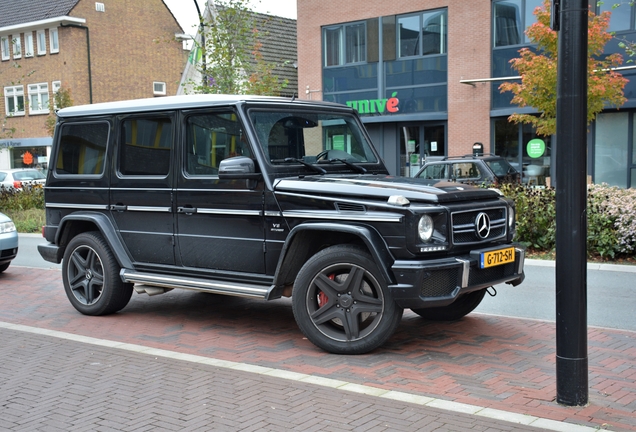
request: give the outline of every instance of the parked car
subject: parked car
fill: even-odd
[[[0,273],[4,272],[9,266],[11,261],[16,257],[18,250],[18,234],[14,224],[10,218],[4,214],[0,212]]]
[[[33,168],[21,168],[17,169],[0,170],[0,186],[9,189],[21,190],[26,185],[31,186],[35,185],[42,186],[45,184],[46,178],[45,174],[38,170]]]
[[[291,296],[293,314],[300,329],[316,346],[333,353],[362,354],[381,346],[399,325],[405,307],[430,320],[456,320],[471,312],[481,302],[488,287],[503,283],[514,285],[522,283],[525,249],[513,240],[516,231],[514,202],[495,190],[390,175],[355,111],[345,105],[296,99],[219,95],[191,95],[77,106],[60,110],[45,191],[46,223],[43,232],[47,242],[37,247],[44,260],[62,264],[63,287],[72,306],[85,315],[112,314],[127,306],[133,291],[155,295],[177,288],[265,300]]]
[[[491,154],[481,155],[474,155],[470,155],[436,158],[429,158],[415,176],[416,178],[432,179],[474,184],[499,184],[507,182],[519,183],[521,180],[521,175],[505,158]]]

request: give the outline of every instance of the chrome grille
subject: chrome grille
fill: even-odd
[[[453,239],[453,243],[457,245],[460,244],[473,244],[489,242],[506,236],[507,211],[507,207],[502,207],[488,208],[451,213]],[[486,238],[482,238],[477,234],[476,225],[476,219],[480,213],[485,213],[488,217],[490,221],[490,232]]]

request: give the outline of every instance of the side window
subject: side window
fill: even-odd
[[[161,118],[137,118],[125,119],[122,123],[121,127],[119,165],[119,172],[123,175],[146,176],[165,176],[169,173],[172,156],[172,122],[170,118],[159,117]]]
[[[62,125],[56,160],[55,173],[61,175],[101,175],[104,171],[106,150],[109,134],[109,124],[105,122],[91,123],[66,124]]]
[[[421,172],[419,176],[420,178],[431,179],[446,179],[446,171],[447,165],[443,164],[439,164],[435,165],[430,165]]]
[[[186,152],[185,159],[187,175],[217,175],[220,162],[224,159],[236,156],[243,156],[252,157],[251,149],[242,131],[241,124],[235,113],[231,111],[222,111],[188,116],[186,122]]]
[[[465,179],[478,178],[480,175],[480,171],[475,163],[465,162],[467,163],[461,163],[453,164],[453,177],[457,179]]]

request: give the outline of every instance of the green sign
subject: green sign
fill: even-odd
[[[537,158],[543,156],[545,152],[546,147],[545,143],[542,139],[536,138],[529,141],[527,145],[527,153],[529,157],[533,158]]]

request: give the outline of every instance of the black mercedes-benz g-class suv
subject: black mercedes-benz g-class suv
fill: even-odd
[[[383,344],[397,328],[405,307],[429,320],[456,320],[476,308],[490,286],[501,283],[517,284],[523,282],[524,248],[512,242],[515,234],[515,205],[496,191],[459,184],[390,176],[353,109],[343,105],[277,98],[215,95],[197,95],[117,102],[65,108],[59,111],[45,193],[47,222],[42,232],[48,242],[38,247],[45,260],[62,264],[63,285],[71,304],[84,315],[112,314],[125,307],[134,291],[155,294],[178,288],[269,300],[291,295],[294,316],[302,332],[316,345],[331,353],[363,354]]]

